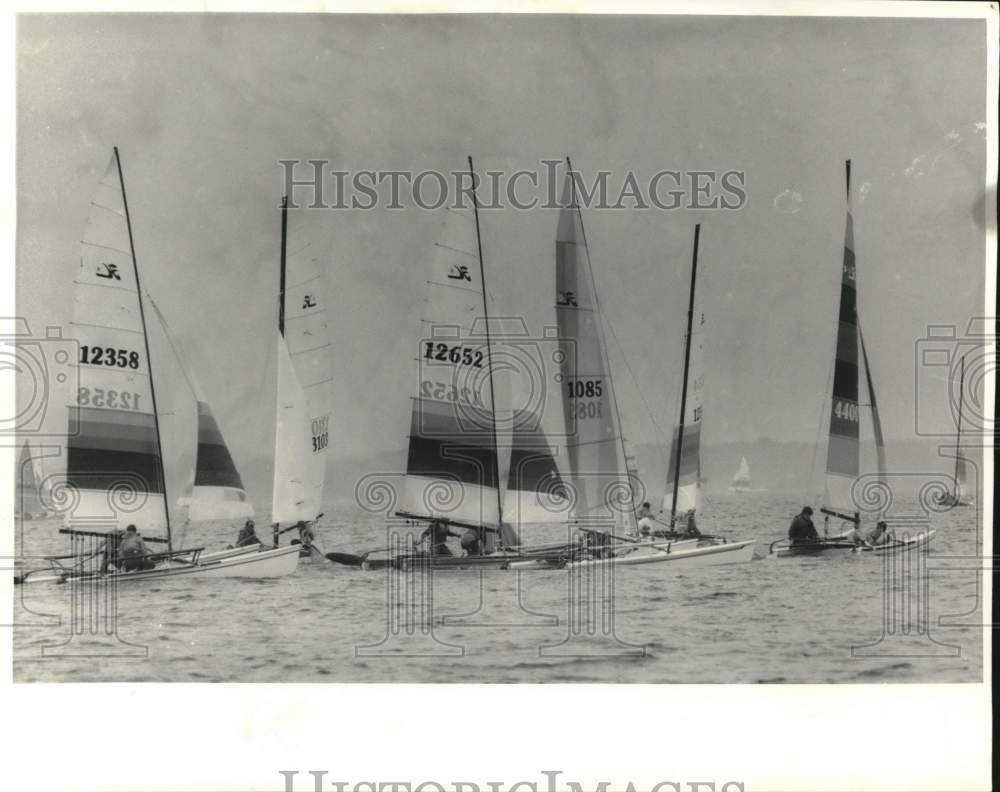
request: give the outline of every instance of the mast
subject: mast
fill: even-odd
[[[694,242],[686,337],[679,425],[671,510],[671,528],[674,525],[679,487],[679,483],[685,419],[690,358],[697,264],[700,230],[700,224],[696,224]]]
[[[151,359],[139,275],[134,246],[134,242],[118,146],[114,146],[114,152],[121,190],[135,280],[140,319],[143,331],[143,337],[150,388],[153,415],[156,435],[159,470],[163,492],[164,509],[166,522],[168,552],[172,552],[172,538],[166,477],[163,462],[162,446]]]
[[[598,323],[603,318],[603,314],[600,310],[599,301],[593,269],[591,262],[581,210],[576,200],[575,179],[571,176],[574,172],[569,155],[566,159],[568,173],[570,177],[571,195],[572,206],[576,209],[580,222],[580,227],[587,258],[587,266],[590,277],[595,309],[599,317]],[[631,493],[631,480],[628,473],[627,455],[619,406],[612,387],[610,399],[614,407],[618,430],[618,436],[626,478]],[[634,499],[630,493],[629,501],[635,529],[638,533],[638,521]],[[609,381],[611,377],[611,369],[605,346],[602,339],[602,352],[605,360]]]
[[[962,419],[962,413],[964,394],[964,378],[965,356],[963,355],[960,364],[960,383],[959,406],[958,422],[956,444],[956,452],[954,482],[954,487],[955,499],[959,500],[959,472],[961,456],[961,441]]]
[[[503,525],[502,499],[500,488],[499,463],[499,452],[497,436],[495,406],[495,394],[491,355],[491,345],[485,275],[475,178],[472,158],[469,154],[468,159],[476,231],[477,245],[482,291],[483,312],[486,338],[486,355],[491,405],[491,427],[494,456],[494,471],[497,484],[498,528]]]
[[[280,261],[279,290],[279,302],[278,327],[280,335],[284,336],[285,326],[285,302],[286,268],[287,226],[287,206],[288,200],[287,196],[283,196],[281,207],[281,238]]]

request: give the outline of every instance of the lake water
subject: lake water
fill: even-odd
[[[71,587],[42,584],[15,588],[14,681],[347,682],[645,682],[649,683],[858,682],[974,682],[982,678],[982,603],[978,601],[976,561],[979,545],[975,508],[960,508],[929,517],[937,533],[924,559],[930,576],[926,592],[915,584],[921,579],[917,553],[902,555],[892,575],[873,553],[772,560],[762,556],[749,563],[685,570],[672,563],[617,568],[590,597],[571,594],[568,571],[443,571],[429,575],[357,570],[320,560],[301,563],[295,575],[269,580],[200,580],[184,578],[117,587],[117,636],[107,636],[84,621],[84,635],[71,635]],[[701,530],[738,538],[757,537],[757,555],[766,556],[769,543],[783,537],[800,503],[763,492],[710,500],[700,524]],[[345,509],[322,520],[317,541],[324,550],[359,551],[384,543],[384,520]],[[65,541],[52,521],[25,523],[25,552],[65,552]],[[236,526],[207,526],[190,531],[186,544],[218,549],[235,538]],[[80,613],[86,620],[104,611],[107,586],[92,586]],[[917,504],[893,506],[919,517]],[[926,607],[929,632],[918,617]]]

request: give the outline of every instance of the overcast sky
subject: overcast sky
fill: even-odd
[[[68,323],[79,241],[91,196],[116,143],[121,150],[141,277],[196,363],[198,376],[239,462],[270,448],[273,433],[275,312],[283,158],[326,159],[338,170],[462,169],[471,153],[479,170],[539,168],[539,160],[569,155],[585,179],[604,168],[616,184],[630,168],[646,180],[659,169],[745,170],[748,203],[741,211],[583,211],[600,298],[616,339],[609,352],[628,437],[649,443],[677,414],[691,246],[695,221],[702,223],[699,291],[706,313],[704,443],[772,437],[814,443],[832,364],[844,228],[844,159],[852,158],[861,318],[889,441],[913,436],[914,346],[929,324],[964,323],[983,310],[986,31],[982,21],[658,17],[124,16],[20,16],[18,38],[18,311],[37,328]],[[334,359],[333,457],[404,449],[427,254],[438,224],[435,214],[411,207],[400,211],[313,210],[297,217],[325,252]],[[496,314],[523,315],[534,333],[553,323],[555,211],[506,211],[482,213],[486,276]]]

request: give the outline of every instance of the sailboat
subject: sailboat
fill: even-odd
[[[500,480],[490,330],[476,192],[471,190],[472,205],[443,208],[443,221],[431,256],[419,337],[415,342],[418,382],[411,400],[404,480],[395,516],[420,525],[429,525],[413,548],[385,548],[376,554],[328,553],[330,560],[370,569],[391,565],[433,564],[434,568],[503,565],[506,548],[520,543],[514,528],[503,524],[503,499]],[[516,458],[513,465],[515,480],[527,486],[528,473]],[[448,544],[448,538],[459,538],[466,555],[457,555]],[[544,477],[549,471],[544,462],[530,477]],[[476,182],[471,156],[468,161],[473,186]]]
[[[742,456],[737,471],[734,475],[729,488],[729,493],[740,493],[749,491],[751,484],[749,465],[745,456]]]
[[[967,462],[961,452],[965,371],[965,357],[963,356],[960,362],[960,372],[955,466],[953,479],[954,487],[952,493],[944,493],[936,499],[937,504],[951,507],[972,505],[974,501],[968,490],[968,483]]]
[[[299,228],[289,229],[288,198],[283,197],[281,211],[281,245],[279,269],[277,344],[277,391],[272,514],[275,547],[280,533],[297,528],[303,556],[310,557],[316,549],[312,540],[313,527],[322,515],[322,499],[326,475],[329,439],[331,364],[325,300],[317,255],[307,235]]]
[[[172,477],[164,467],[164,452],[181,459],[181,433],[172,432],[166,449],[163,440],[144,306],[119,153],[116,147],[91,203],[74,284],[75,297],[72,326],[80,348],[77,392],[68,407],[65,486],[74,492],[76,500],[61,532],[73,536],[77,549],[70,565],[65,557],[47,557],[48,566],[22,573],[15,582],[63,582],[71,578],[87,582],[101,582],[112,579],[131,582],[177,576],[221,577],[234,576],[268,577],[292,572],[298,557],[285,551],[254,555],[252,559],[229,559],[200,563],[202,548],[174,549],[168,483],[189,479],[190,471],[181,470]],[[151,569],[124,572],[101,562],[104,546],[111,532],[129,525],[140,527],[144,542],[166,548],[145,558]]]
[[[846,163],[846,223],[836,344],[823,505],[820,510],[824,515],[824,536],[829,535],[829,522],[831,517],[841,520],[855,528],[860,528],[861,519],[851,492],[860,472],[860,435],[862,408],[869,407],[876,450],[878,477],[884,477],[886,470],[884,443],[876,400],[874,384],[860,323],[857,295],[857,278],[850,183],[851,163],[849,159]],[[778,557],[789,555],[812,555],[834,549],[855,550],[855,542],[834,540],[791,545],[787,540],[779,540],[771,545],[771,554]],[[911,549],[926,544],[934,533],[930,531],[903,542],[893,543],[882,549]],[[859,370],[863,365],[868,403],[859,403]]]
[[[556,236],[556,313],[562,352],[563,406],[571,480],[576,496],[571,516],[587,538],[580,549],[564,561],[567,566],[598,564],[626,565],[671,562],[704,565],[752,560],[755,540],[704,545],[696,539],[646,541],[636,538],[639,532],[627,472],[627,455],[606,346],[594,275],[576,191],[576,183],[569,159]],[[528,564],[519,562],[511,566],[524,569]]]
[[[15,490],[14,515],[25,521],[44,518],[50,515],[42,500],[41,484],[43,478],[40,461],[32,456],[29,442],[25,441],[22,446],[15,474]]]

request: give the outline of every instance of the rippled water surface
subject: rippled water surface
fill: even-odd
[[[901,573],[887,583],[882,560],[869,554],[782,559],[757,558],[751,563],[685,570],[672,563],[617,568],[611,598],[571,596],[567,571],[449,571],[401,578],[403,588],[389,595],[389,572],[356,570],[321,560],[301,563],[295,575],[269,580],[165,580],[118,587],[118,637],[106,637],[84,620],[83,635],[71,635],[70,587],[38,584],[15,589],[15,681],[436,682],[973,682],[982,678],[981,612],[975,571],[945,572],[979,551],[975,509],[963,508],[930,517],[937,534],[925,559],[930,570],[928,596],[917,587],[907,593]],[[783,534],[800,503],[757,494],[711,501],[700,527],[735,539],[756,536],[758,557]],[[384,543],[384,522],[344,510],[320,524],[319,543],[324,550],[358,551]],[[54,522],[37,522],[24,525],[24,552],[66,551]],[[218,549],[235,538],[236,526],[207,525],[190,531],[186,544]],[[918,631],[920,606],[928,608],[931,631]],[[88,599],[77,612],[87,619],[100,609]],[[432,630],[417,605],[422,602],[436,617]]]

